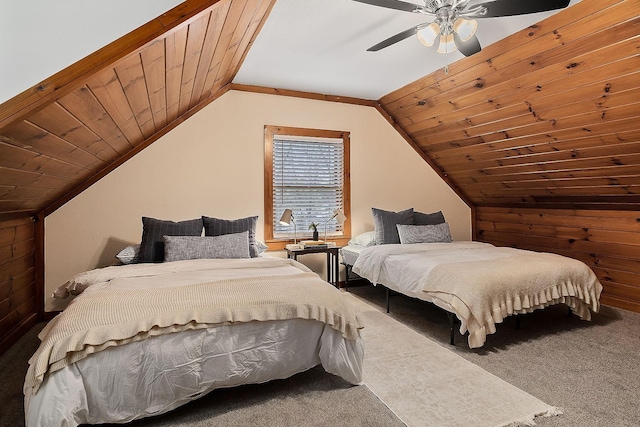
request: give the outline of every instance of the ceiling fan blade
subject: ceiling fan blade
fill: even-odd
[[[483,7],[487,9],[487,13],[482,15],[478,14],[473,16],[478,18],[497,17],[520,15],[548,11],[565,8],[569,5],[570,0],[529,0],[525,1],[515,0],[496,0],[477,4],[473,7]]]
[[[375,52],[380,50],[414,35],[418,32],[422,25],[418,25],[395,35],[367,49],[367,51],[371,51]]]
[[[459,35],[454,31],[454,42],[459,51],[464,55],[468,57],[480,51],[481,50],[481,46],[476,36],[474,35],[466,41],[462,41]]]
[[[401,1],[395,0],[352,0],[354,1],[372,5],[386,8],[404,11],[410,12],[414,12],[418,11],[423,7],[418,5]]]

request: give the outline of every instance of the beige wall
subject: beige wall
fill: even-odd
[[[263,235],[263,130],[265,125],[275,125],[351,131],[351,197],[352,235],[374,229],[370,207],[398,210],[412,207],[423,212],[443,211],[456,240],[469,240],[471,236],[470,210],[395,131],[374,108],[328,102],[232,91],[226,94],[46,218],[45,229],[45,309],[49,311],[63,308],[67,301],[60,302],[49,298],[54,289],[78,272],[108,265],[115,261],[114,255],[127,244],[139,243],[142,229],[141,216],[147,216],[178,221],[206,215],[230,219],[260,214],[257,233],[261,240]],[[313,265],[314,270],[321,271],[321,266]]]

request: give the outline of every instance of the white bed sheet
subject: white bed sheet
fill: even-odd
[[[301,319],[239,323],[152,337],[145,340],[107,349],[53,373],[46,378],[35,395],[25,388],[25,418],[27,426],[75,426],[82,423],[120,423],[166,412],[218,388],[261,382],[288,377],[321,364],[327,372],[337,375],[354,384],[361,382],[364,350],[362,340],[347,340],[340,332],[321,322]],[[221,269],[216,276],[204,270],[183,272],[173,284],[188,283],[201,279],[212,280],[243,276],[280,275],[305,270],[305,267],[289,260],[282,260],[282,265],[266,270],[259,263],[273,264],[274,260],[264,261],[255,259],[250,262],[253,268]],[[114,278],[113,283],[99,283],[91,285],[85,292],[111,285],[115,289],[133,286],[145,287],[158,285],[152,275],[143,274],[129,282]]]
[[[74,426],[84,423],[126,422],[140,418],[164,413],[199,397],[214,389],[286,378],[322,363],[324,370],[357,384],[361,378],[363,349],[361,341],[350,341],[343,338],[340,333],[319,322],[296,319],[288,321],[254,322],[159,336],[96,353],[49,376],[32,399],[25,390],[26,426]]]
[[[356,245],[351,244],[340,248],[340,250],[344,264],[349,266],[353,266],[359,255],[362,250],[366,249],[366,246]]]

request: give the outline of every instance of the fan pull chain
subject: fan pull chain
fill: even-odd
[[[445,51],[445,59],[446,63],[444,69],[445,76],[446,74],[447,76],[449,71],[448,62],[448,52],[449,54],[448,47]]]

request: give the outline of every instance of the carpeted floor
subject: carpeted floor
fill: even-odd
[[[391,297],[391,316],[414,330],[526,392],[546,402],[564,409],[564,414],[558,417],[536,419],[537,425],[565,427],[636,426],[640,424],[640,314],[610,307],[603,306],[599,314],[594,314],[591,322],[582,321],[575,316],[568,318],[566,305],[559,305],[522,316],[520,329],[516,329],[514,317],[499,325],[496,334],[489,335],[485,346],[479,349],[469,349],[465,338],[456,333],[456,346],[450,346],[448,320],[445,312],[431,304],[398,295]],[[384,312],[386,307],[385,289],[380,286],[349,286],[349,292]]]
[[[558,415],[559,409],[532,396],[452,352],[432,340],[427,338],[375,308],[354,297],[354,302],[358,308],[361,321],[367,326],[361,331],[366,344],[363,382],[409,426],[425,426],[454,427],[461,426],[490,427],[508,425],[531,425],[536,417]]]

